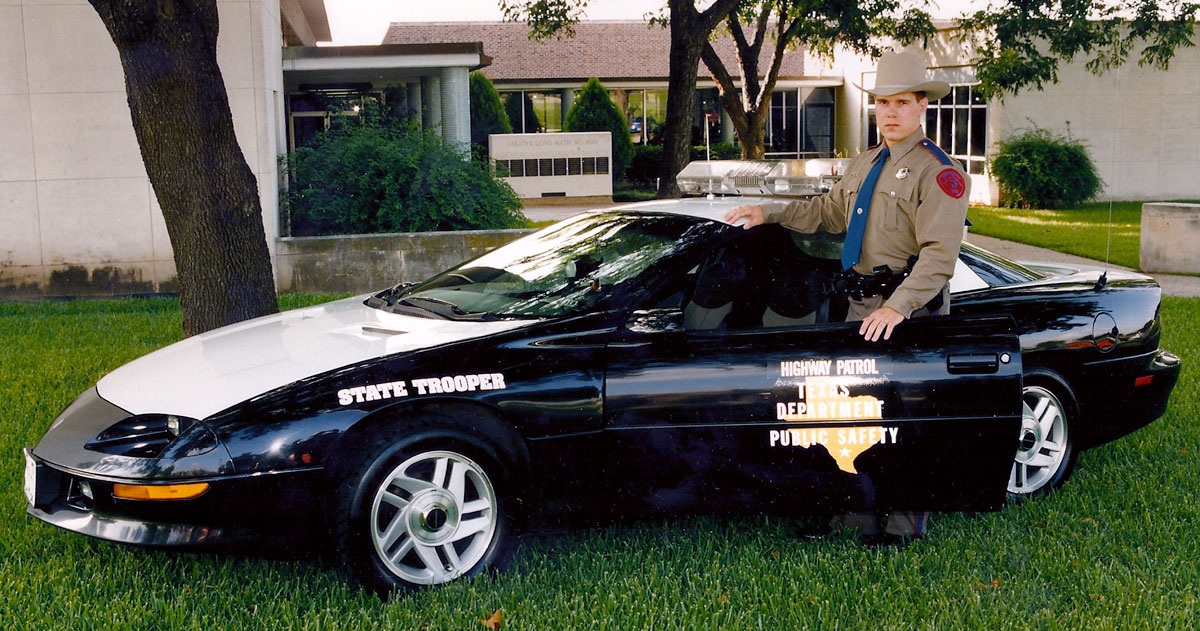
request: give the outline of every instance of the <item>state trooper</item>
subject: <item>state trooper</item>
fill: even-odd
[[[811,199],[743,206],[730,210],[724,218],[730,223],[744,219],[746,229],[765,223],[779,223],[795,231],[811,233],[822,227],[832,233],[846,233],[841,262],[851,288],[847,321],[862,320],[859,331],[867,340],[889,339],[894,327],[905,319],[949,312],[949,280],[953,273],[963,235],[970,184],[962,166],[924,136],[921,126],[929,101],[940,99],[951,91],[946,82],[928,80],[926,63],[913,52],[889,52],[879,57],[874,88],[860,88],[874,97],[876,123],[883,142],[860,153],[847,167],[845,176],[827,193]],[[874,515],[846,515],[838,521],[859,529],[868,543],[896,543],[926,534],[928,517],[923,513],[892,512],[881,535]]]

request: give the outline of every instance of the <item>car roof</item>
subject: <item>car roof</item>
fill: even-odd
[[[695,217],[728,224],[723,218],[728,211],[741,206],[767,203],[780,200],[764,197],[743,197],[737,196],[725,197],[708,196],[677,199],[654,200],[616,206],[593,212],[613,211],[630,212],[665,213]],[[731,225],[740,225],[740,221]]]

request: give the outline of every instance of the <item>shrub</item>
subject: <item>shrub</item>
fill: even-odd
[[[630,166],[625,172],[625,179],[635,182],[652,183],[659,176],[663,152],[663,146],[658,144],[651,144],[647,145],[635,144],[632,149],[632,158]],[[712,160],[733,160],[740,159],[741,153],[737,145],[727,142],[711,143],[710,150]],[[690,161],[704,160],[706,155],[705,146],[691,146],[690,155]]]
[[[741,152],[738,146],[730,142],[722,142],[710,143],[709,150],[712,160],[736,160],[741,158]],[[690,156],[690,160],[694,161],[706,159],[706,149],[704,145],[695,145],[691,147]]]
[[[291,176],[290,188],[282,194],[284,218],[290,221],[290,234],[295,236],[524,227],[525,223],[519,199],[508,185],[494,177],[483,163],[468,160],[444,144],[438,136],[411,123],[385,117],[369,102],[359,117],[336,118],[331,129],[316,136],[310,146],[297,149],[285,159]]]
[[[475,72],[470,75],[469,87],[471,130],[471,142],[478,154],[488,156],[488,138],[490,134],[513,133],[509,117],[493,83],[482,72]]]
[[[598,79],[593,77],[585,83],[568,113],[565,123],[565,130],[573,132],[596,131],[611,131],[613,174],[618,175],[624,173],[630,164],[633,150],[627,120]]]
[[[631,181],[652,183],[659,175],[663,152],[663,145],[648,145],[638,144],[632,146],[632,155],[630,165],[625,172],[625,178]]]
[[[990,167],[1000,186],[1002,204],[1009,207],[1053,209],[1076,206],[1096,196],[1102,188],[1102,182],[1084,144],[1068,134],[1057,135],[1048,130],[1036,128],[999,143],[999,151],[991,160]]]

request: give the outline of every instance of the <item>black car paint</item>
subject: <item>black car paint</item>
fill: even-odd
[[[222,451],[184,463],[108,457],[101,468],[50,450],[50,443],[84,445],[100,428],[91,423],[46,438],[34,453],[56,476],[97,481],[93,523],[84,534],[131,543],[180,546],[227,542],[246,536],[246,529],[271,523],[316,524],[331,488],[328,474],[382,423],[407,423],[427,409],[460,406],[504,422],[465,429],[517,435],[514,457],[531,475],[523,479],[545,499],[568,509],[596,509],[596,498],[613,495],[617,505],[637,497],[639,510],[709,509],[712,491],[723,492],[723,508],[802,512],[894,507],[985,510],[999,508],[1016,441],[1021,373],[1046,376],[1075,386],[1088,445],[1139,426],[1159,416],[1178,371],[1157,349],[1159,289],[1153,282],[1116,275],[1098,292],[1089,274],[955,295],[954,314],[1011,313],[1021,343],[980,333],[1014,326],[1010,321],[949,319],[904,324],[883,348],[907,350],[892,361],[891,391],[877,393],[889,410],[903,409],[903,416],[878,423],[906,428],[900,455],[881,449],[861,455],[863,476],[848,476],[815,447],[771,452],[763,446],[766,431],[795,421],[727,418],[739,400],[768,410],[779,369],[767,384],[768,358],[740,379],[752,381],[730,389],[718,375],[737,349],[762,350],[766,358],[817,353],[833,357],[862,345],[853,325],[830,323],[795,331],[687,332],[630,317],[634,306],[651,306],[677,290],[666,281],[694,264],[693,260],[665,261],[647,282],[609,300],[605,311],[545,322],[487,337],[364,362],[306,378],[205,418],[195,427],[217,433]],[[413,396],[345,406],[338,403],[338,390],[359,385],[467,373],[503,373],[507,388],[446,396]],[[210,491],[193,501],[163,503],[113,499],[107,492],[113,481],[167,482],[182,479],[211,482]],[[949,374],[949,355],[1002,356],[1011,356],[993,379]],[[1117,344],[1106,353],[1095,346],[1092,322],[1102,313],[1119,314]],[[1103,392],[1133,406],[1147,396],[1161,394],[1161,401],[1119,418],[1104,418]],[[74,513],[59,504],[30,507],[40,518],[63,525]],[[1161,379],[1139,393],[1120,385],[1157,364]],[[791,335],[804,340],[793,349],[771,355],[773,341]],[[652,374],[654,389],[639,392],[635,382]],[[721,229],[716,236],[735,240],[740,231]],[[695,370],[710,370],[709,378],[697,380]],[[575,484],[592,482],[584,493]],[[512,435],[496,437],[513,445]]]

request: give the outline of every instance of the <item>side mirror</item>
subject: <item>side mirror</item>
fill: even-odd
[[[633,333],[646,334],[680,331],[684,331],[684,316],[682,310],[677,308],[660,308],[656,309],[634,311],[626,321],[625,328]]]

